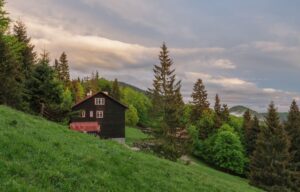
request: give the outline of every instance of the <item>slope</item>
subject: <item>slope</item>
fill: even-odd
[[[52,122],[47,121],[39,117],[32,116],[14,110],[4,106],[0,106],[0,191],[118,191],[211,191],[260,191],[248,185],[246,180],[216,171],[203,165],[191,165],[187,166],[182,164],[160,159],[151,155],[138,152],[134,152],[119,144],[109,141],[104,141],[92,136],[70,131],[65,127]]]

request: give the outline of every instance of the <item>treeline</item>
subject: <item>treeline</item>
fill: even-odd
[[[177,80],[173,63],[166,45],[163,43],[159,56],[160,64],[153,67],[154,76],[153,85],[149,92],[152,104],[150,114],[156,128],[156,135],[164,140],[163,147],[159,148],[164,154],[181,152],[178,157],[184,153],[190,153],[203,160],[213,166],[224,171],[248,177],[252,184],[268,191],[300,191],[300,112],[295,100],[292,102],[287,123],[281,124],[278,113],[273,102],[270,103],[267,114],[264,121],[260,121],[256,116],[252,116],[249,110],[245,112],[243,118],[236,117],[229,114],[229,110],[227,104],[221,104],[220,97],[216,93],[213,110],[210,105],[203,81],[199,79],[195,82],[191,96],[191,102],[188,104],[184,104],[180,91],[181,87],[181,82]],[[189,140],[183,142],[177,135],[183,129],[188,130]]]

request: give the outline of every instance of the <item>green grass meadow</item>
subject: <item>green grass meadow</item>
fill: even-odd
[[[47,121],[42,118],[28,115],[24,113],[16,111],[4,106],[0,106],[0,191],[7,192],[14,191],[27,192],[32,192],[51,191],[55,192],[64,191],[103,191],[108,192],[121,191],[132,192],[130,191],[145,192],[149,191],[175,192],[204,191],[211,192],[224,191],[228,192],[233,191],[237,192],[260,191],[259,189],[248,185],[247,180],[220,172],[201,164],[184,165],[180,163],[168,161],[145,153],[132,151],[124,146],[113,141],[103,140],[93,136],[68,130],[66,126],[59,125],[55,123]],[[126,132],[127,136],[127,143],[131,143],[139,139],[143,139],[148,137],[135,128],[127,128]]]

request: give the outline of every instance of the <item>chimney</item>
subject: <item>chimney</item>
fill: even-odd
[[[107,95],[108,95],[108,92],[106,91],[102,92]]]
[[[91,89],[87,94],[87,97],[91,97],[93,93]]]

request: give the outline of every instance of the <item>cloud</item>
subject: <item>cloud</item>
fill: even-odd
[[[236,67],[230,60],[226,59],[220,59],[216,60],[213,64],[215,66],[222,69],[235,69]]]
[[[274,101],[278,105],[279,110],[283,111],[287,111],[292,99],[298,99],[299,92],[290,92],[272,88],[262,88],[258,87],[255,83],[251,82],[241,79],[233,77],[215,76],[208,74],[204,73],[186,72],[187,81],[195,82],[197,78],[201,78],[206,86],[210,97],[210,102],[213,103],[214,101],[214,96],[217,92],[219,94],[223,102],[228,104],[231,106],[239,104],[243,105],[250,106],[254,109],[260,111],[266,111],[268,105],[270,101]]]

